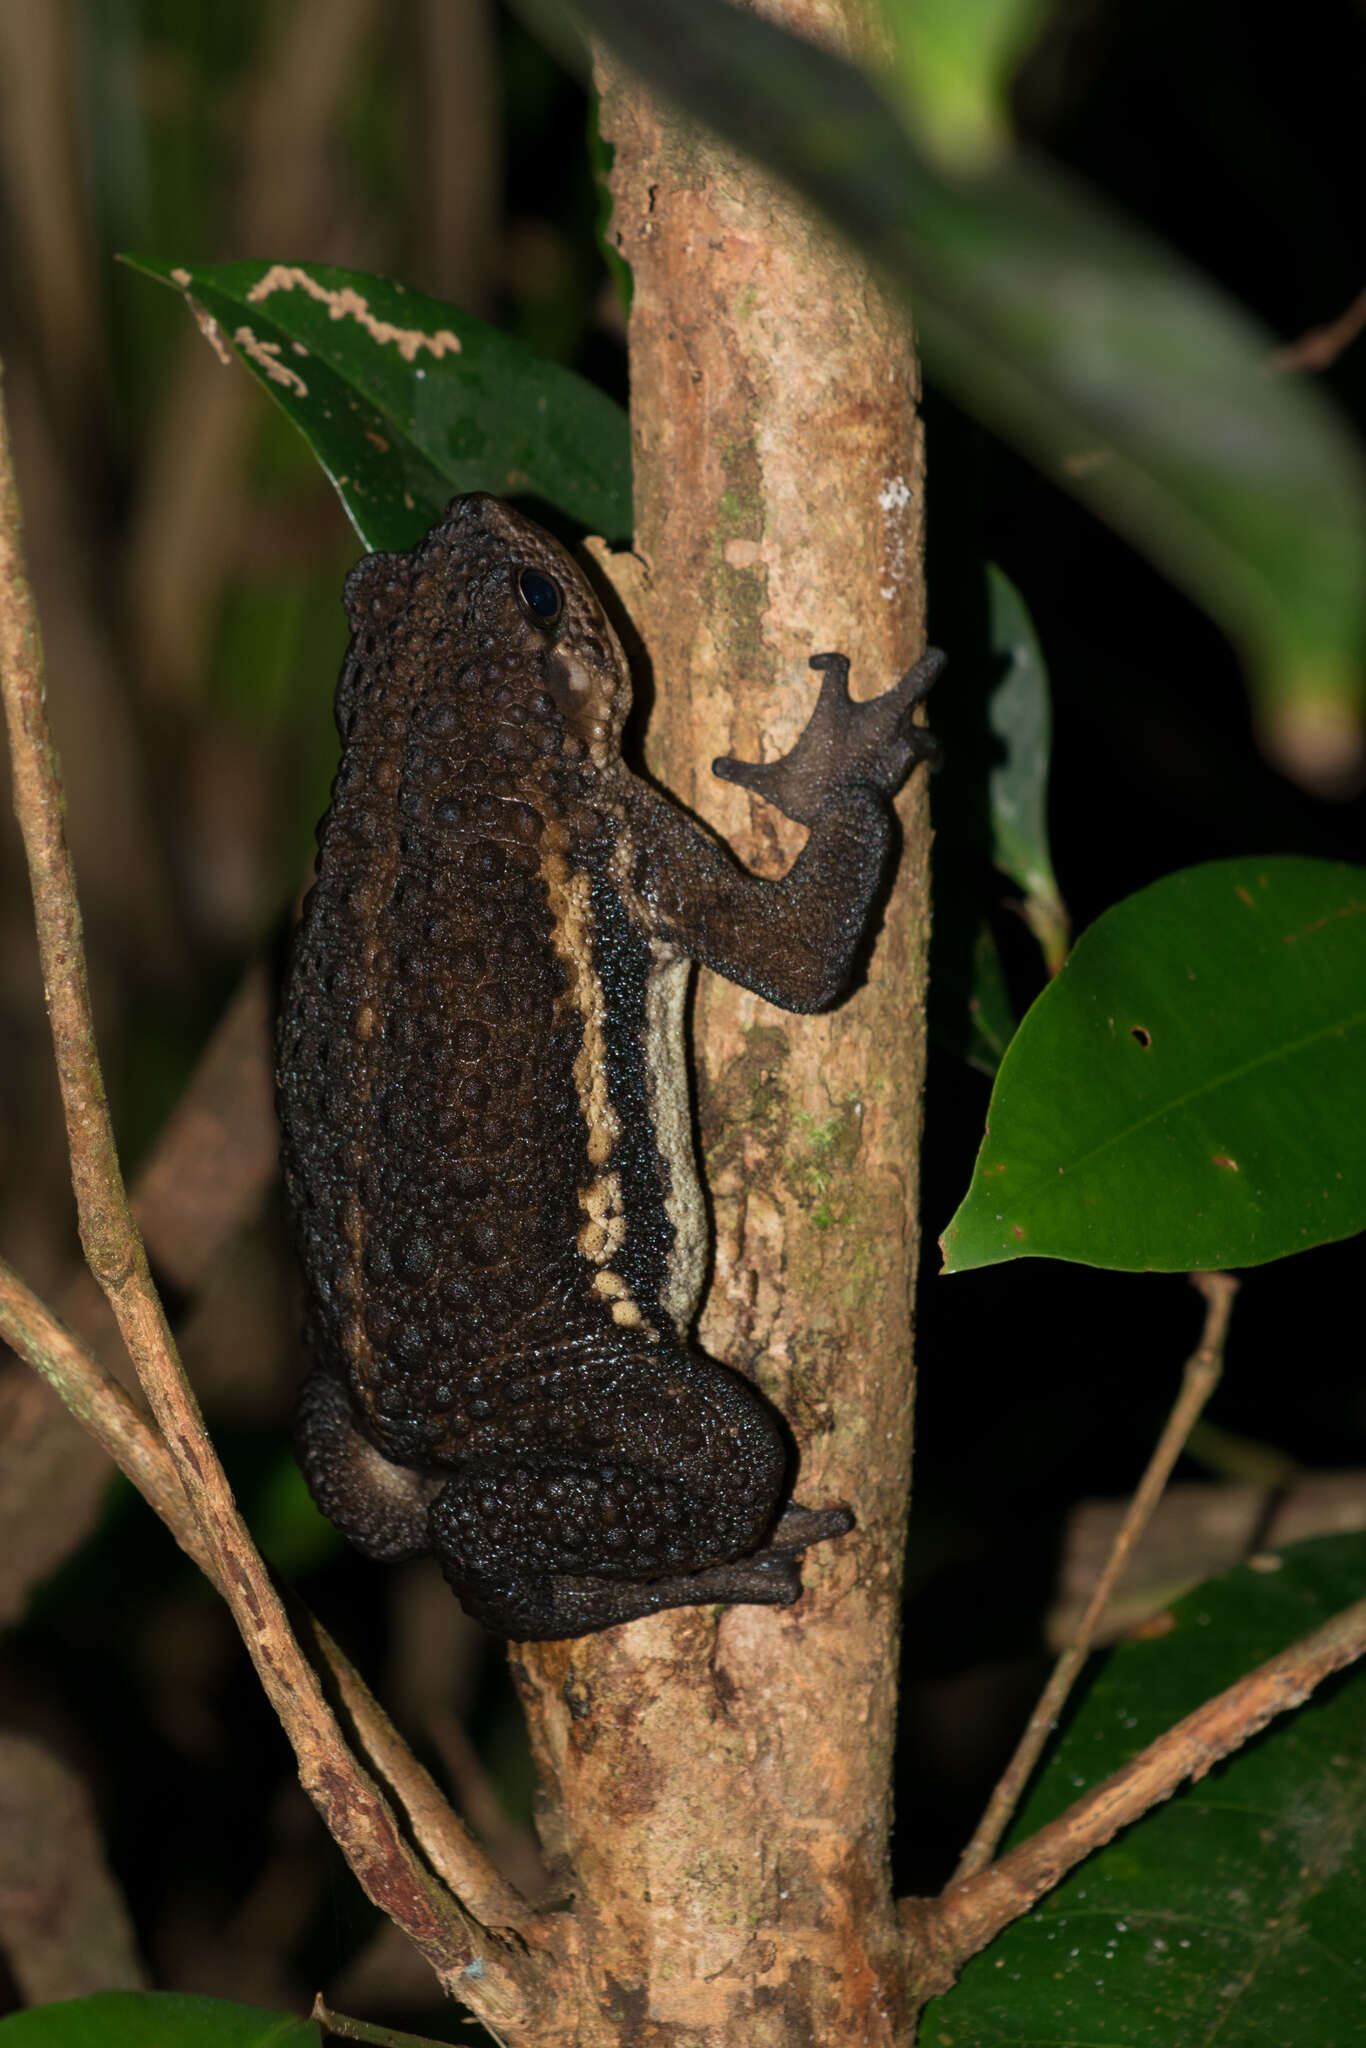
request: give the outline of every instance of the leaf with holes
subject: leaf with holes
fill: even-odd
[[[970,1189],[942,1239],[946,1271],[960,1271],[1023,1256],[1048,1256],[1126,1271],[1253,1266],[1366,1227],[1366,870],[1304,858],[1222,861],[1171,875],[1110,910],[1085,932],[1059,975],[1031,1007],[1001,1064]]]
[[[335,486],[356,531],[368,549],[406,550],[424,536],[454,494],[483,489],[516,501],[534,516],[621,542],[631,537],[630,427],[622,410],[596,387],[458,308],[376,276],[327,266],[244,262],[184,267],[137,257],[133,267],[182,291],[209,339],[223,353],[230,348],[297,425]]]

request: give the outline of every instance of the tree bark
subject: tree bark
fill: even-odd
[[[887,1868],[901,1569],[911,1449],[911,1330],[923,1065],[928,825],[923,775],[900,805],[905,841],[863,984],[829,1016],[793,1018],[704,973],[697,993],[695,1041],[705,1177],[715,1217],[716,1273],[700,1336],[712,1354],[753,1374],[790,1422],[800,1450],[799,1500],[851,1503],[858,1529],[808,1553],[796,1608],[684,1609],[571,1643],[527,1646],[513,1657],[545,1791],[545,1845],[575,1903],[578,2009],[563,2007],[540,2043],[889,2044],[906,2040],[908,2010]],[[708,772],[716,754],[772,758],[792,744],[816,697],[808,656],[831,648],[850,654],[855,696],[887,689],[923,646],[919,386],[908,321],[853,256],[784,189],[654,101],[604,60],[602,126],[614,149],[614,232],[635,279],[630,335],[637,555],[606,563],[649,650],[656,690],[646,749],[651,770],[762,873],[782,873],[801,844],[801,830]],[[765,10],[793,29],[846,51],[867,32],[867,0],[774,0]]]

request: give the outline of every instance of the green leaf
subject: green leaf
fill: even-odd
[[[1172,253],[1040,162],[1020,156],[982,176],[949,178],[930,168],[875,87],[846,63],[721,0],[579,0],[578,13],[651,85],[740,148],[786,176],[883,269],[912,308],[929,373],[970,411],[1029,452],[1042,467],[1128,535],[1241,643],[1270,724],[1284,738],[1329,735],[1357,714],[1363,690],[1359,661],[1366,615],[1366,488],[1351,430],[1318,389],[1268,368],[1269,336]]]
[[[1068,922],[1052,867],[1047,832],[1047,788],[1051,742],[1051,711],[1046,667],[1030,615],[1018,590],[997,566],[987,564],[988,639],[995,677],[987,701],[988,724],[998,749],[988,777],[994,864],[1018,883],[1024,893],[1026,918],[1041,943],[1050,971],[1056,972],[1066,954]]]
[[[253,2006],[185,1993],[113,1991],[28,2009],[0,2020],[0,2048],[183,2048],[268,2048],[319,2048],[322,2036],[317,2023]]]
[[[328,266],[242,262],[193,267],[129,258],[137,269],[182,291],[214,346],[231,348],[299,428],[335,487],[366,549],[406,550],[424,536],[454,494],[480,489],[560,513],[580,528],[619,543],[631,537],[630,427],[621,409],[596,387],[459,309],[375,276]]]
[[[1060,974],[1031,1007],[1001,1064],[970,1189],[942,1239],[948,1272],[1023,1256],[1047,1256],[1124,1270],[1181,1270],[1253,1265],[1354,1233],[1366,1225],[1366,870],[1305,858],[1246,859],[1204,865],[1169,876],[1111,909],[1083,934]]]
[[[1346,2048],[1366,2041],[1366,1671],[1359,1665],[1320,1687],[1307,1704],[1116,1838],[968,1965],[953,1991],[929,2004],[922,2023],[921,2048],[1066,2048],[1197,2048]],[[1243,1566],[1177,1602],[1167,1635],[1127,1644],[1114,1652],[1051,1758],[1012,1835],[1017,1841],[1051,1819],[1194,1709],[1366,1593],[1366,1547],[1359,1537],[1333,1537],[1289,1548],[1271,1570]]]

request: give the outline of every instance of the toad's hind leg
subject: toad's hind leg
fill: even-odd
[[[294,1427],[296,1452],[310,1491],[318,1507],[364,1555],[381,1562],[392,1562],[423,1554],[429,1549],[428,1512],[430,1501],[441,1485],[443,1476],[423,1473],[386,1459],[359,1429],[348,1393],[339,1379],[319,1366],[304,1381],[296,1407]]]
[[[543,1436],[523,1451],[473,1457],[456,1469],[431,1505],[430,1542],[458,1598],[488,1628],[516,1640],[573,1637],[668,1608],[717,1601],[788,1605],[801,1591],[796,1552],[851,1525],[847,1511],[778,1513],[790,1486],[790,1445],[781,1421],[751,1382],[700,1353],[642,1340],[631,1352],[621,1347],[610,1378],[596,1377],[580,1399],[551,1413]]]
[[[673,1607],[717,1602],[788,1605],[801,1595],[799,1554],[812,1543],[845,1532],[854,1522],[848,1508],[787,1510],[763,1548],[757,1548],[776,1503],[776,1494],[736,1510],[695,1478],[623,1464],[593,1466],[570,1459],[532,1464],[508,1458],[452,1475],[431,1506],[430,1542],[462,1604],[491,1630],[518,1641],[575,1637]]]

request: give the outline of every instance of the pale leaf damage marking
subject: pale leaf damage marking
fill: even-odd
[[[350,286],[338,290],[326,287],[301,267],[276,264],[247,292],[248,303],[260,304],[276,292],[300,289],[317,302],[326,306],[332,320],[352,319],[379,345],[395,344],[403,361],[412,363],[420,351],[427,350],[436,358],[461,352],[461,341],[449,328],[430,333],[417,329],[404,329],[379,318],[370,311],[367,301]]]
[[[223,336],[220,324],[192,295],[193,274],[182,267],[177,267],[170,272],[171,280],[186,294],[188,306],[201,332],[222,364],[229,367],[233,361],[232,352]]]
[[[262,341],[248,326],[240,326],[233,334],[234,345],[255,364],[270,381],[280,384],[301,398],[308,398],[308,387],[298,373],[280,361],[281,345]]]

